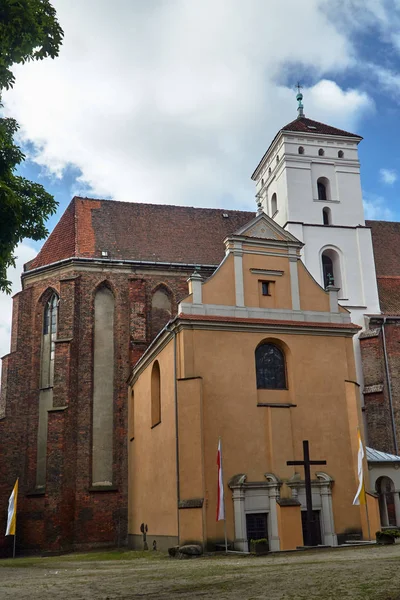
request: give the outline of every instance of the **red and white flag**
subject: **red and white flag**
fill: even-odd
[[[217,458],[218,474],[218,487],[217,504],[216,521],[225,520],[224,494],[223,480],[222,461],[222,451],[221,438],[218,444]]]

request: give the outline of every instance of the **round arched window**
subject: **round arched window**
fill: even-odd
[[[304,147],[300,146],[298,149],[298,154],[302,155],[303,153],[304,155]]]
[[[256,366],[257,389],[286,389],[286,373],[285,356],[281,349],[276,345],[272,343],[264,343],[257,347],[255,354]]]
[[[338,158],[343,158],[344,156],[344,152],[341,150],[339,150],[338,153]]]
[[[318,152],[319,157],[320,156],[324,156],[325,152],[324,149],[320,148]]]

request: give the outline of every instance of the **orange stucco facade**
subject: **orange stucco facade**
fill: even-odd
[[[130,378],[129,485],[129,536],[132,547],[142,547],[141,523],[148,524],[148,542],[155,540],[159,548],[194,541],[210,548],[223,542],[224,532],[223,522],[216,522],[217,486],[216,456],[218,440],[222,439],[227,537],[232,547],[246,552],[254,523],[262,523],[271,550],[287,550],[303,545],[302,513],[305,509],[304,471],[302,467],[287,466],[286,461],[302,460],[302,441],[308,439],[312,458],[327,460],[326,466],[311,467],[313,508],[316,512],[322,543],[334,545],[351,531],[360,530],[366,538],[364,507],[351,505],[357,486],[357,428],[362,427],[358,387],[356,383],[352,338],[357,329],[335,299],[335,290],[325,291],[311,277],[300,260],[301,244],[262,214],[245,229],[226,241],[227,255],[219,270],[207,282],[191,281],[191,297],[181,303],[179,313],[137,364]],[[264,342],[277,346],[284,355],[286,382],[284,389],[261,389],[257,384],[255,350]],[[151,428],[151,375],[156,360],[160,370],[161,423]],[[269,295],[263,294],[262,282],[267,280]],[[370,496],[370,512],[374,514],[375,498]]]

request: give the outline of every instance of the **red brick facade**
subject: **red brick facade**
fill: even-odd
[[[4,356],[0,411],[0,531],[5,531],[7,502],[15,481],[19,477],[17,544],[19,551],[57,551],[126,544],[127,531],[127,379],[132,367],[170,316],[169,311],[152,308],[153,292],[163,289],[171,302],[171,314],[176,315],[178,302],[188,294],[187,278],[192,274],[194,261],[208,277],[223,257],[223,238],[251,219],[251,213],[217,210],[170,207],[168,220],[168,207],[99,201],[75,198],[72,202],[37,257],[27,265],[23,280],[23,291],[15,296],[10,355]],[[114,336],[113,469],[112,487],[93,489],[91,485],[94,316],[94,297],[99,285],[106,283],[114,294],[115,306]],[[45,490],[36,488],[42,331],[45,305],[54,290],[59,296],[58,327],[55,349],[53,407],[48,412],[46,482]],[[0,536],[0,554],[9,555],[11,539]],[[204,246],[196,261],[193,252],[193,243]],[[191,250],[193,254],[187,262],[179,259]],[[108,250],[109,256],[104,260],[102,250]]]
[[[3,393],[5,397],[5,418],[0,421],[0,500],[4,508],[16,477],[20,478],[18,513],[18,546],[25,550],[45,549],[52,551],[108,545],[123,545],[126,539],[127,499],[126,404],[127,388],[126,381],[131,368],[151,340],[151,299],[153,290],[161,284],[170,291],[173,312],[176,313],[177,302],[188,293],[187,278],[191,273],[143,274],[139,277],[109,269],[99,272],[81,271],[59,272],[26,285],[25,290],[16,296],[13,335],[19,334],[12,339],[13,350],[3,361]],[[99,285],[106,281],[115,295],[115,381],[114,404],[114,472],[113,487],[105,491],[95,491],[91,488],[92,376],[94,295]],[[54,289],[60,296],[53,396],[53,409],[49,410],[46,491],[35,491],[41,338],[45,302]],[[0,530],[5,528],[5,511],[1,511]],[[157,316],[159,328],[164,325]]]
[[[369,329],[360,335],[360,341],[364,378],[364,396],[366,420],[368,433],[368,444],[375,449],[393,454],[398,454],[400,442],[400,317],[382,316],[377,316],[370,319]]]

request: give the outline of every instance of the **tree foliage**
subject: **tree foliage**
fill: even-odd
[[[18,129],[18,123],[12,118],[0,118],[0,291],[11,292],[11,285],[6,276],[7,267],[15,264],[14,250],[17,244],[25,238],[36,240],[43,239],[48,233],[45,224],[48,217],[56,211],[57,204],[53,197],[41,185],[28,180],[16,174],[17,167],[24,161],[25,157],[19,146],[14,143],[14,137]],[[56,58],[62,42],[63,32],[57,20],[55,11],[48,0],[0,0],[0,107],[1,107],[1,90],[12,88],[15,82],[12,66],[19,63],[24,63],[30,60],[40,60],[47,57]]]

